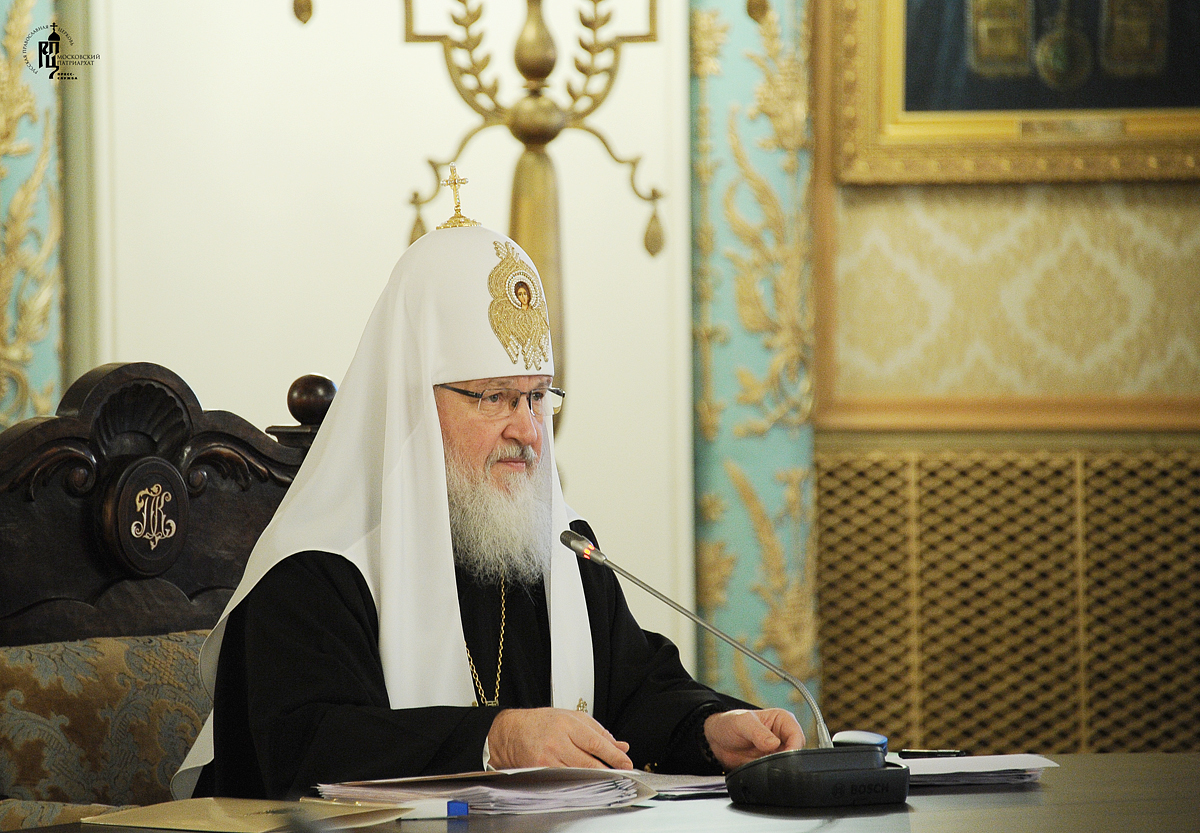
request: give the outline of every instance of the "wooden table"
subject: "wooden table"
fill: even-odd
[[[824,833],[1108,833],[1200,833],[1200,754],[1145,753],[1141,754],[1086,754],[1049,756],[1061,766],[1046,770],[1039,784],[1004,788],[912,788],[907,804],[868,808],[835,808],[822,811],[785,811],[736,807],[725,798],[651,802],[653,806],[600,812],[507,816],[475,816],[463,819],[411,821],[371,828],[372,833],[668,833],[688,831],[727,831],[731,833],[791,833],[820,830]],[[88,826],[82,833],[111,833],[133,829]],[[81,833],[80,824],[47,828],[58,833]]]

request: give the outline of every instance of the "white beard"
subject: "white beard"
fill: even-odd
[[[549,468],[534,458],[531,448],[525,447],[526,472],[508,477],[506,490],[496,487],[489,474],[492,465],[503,456],[513,456],[515,446],[497,450],[489,457],[485,472],[477,473],[448,449],[446,461],[450,522],[455,562],[484,583],[510,582],[527,585],[539,582],[549,570],[552,540],[552,513]]]

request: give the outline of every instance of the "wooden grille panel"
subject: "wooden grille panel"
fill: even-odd
[[[908,531],[909,478],[907,461],[870,457],[845,461],[845,465],[820,474],[819,484],[828,490],[819,506],[821,519],[819,551],[826,555],[818,569],[819,642],[831,650],[822,650],[822,709],[833,732],[841,728],[908,725],[912,721],[919,689],[911,684],[917,672],[907,647],[911,630]],[[862,692],[872,692],[869,707],[864,714]],[[874,508],[873,512],[860,511],[865,504]],[[838,592],[825,592],[827,585]]]
[[[817,454],[818,604],[823,709],[831,729],[864,728],[885,732],[894,746],[954,746],[985,752],[1162,751],[1200,751],[1200,451],[824,452]]]
[[[1144,453],[1131,455],[1103,454],[1087,461],[1086,545],[1091,565],[1086,596],[1089,625],[1090,694],[1087,745],[1101,751],[1200,750],[1200,510],[1200,455]]]

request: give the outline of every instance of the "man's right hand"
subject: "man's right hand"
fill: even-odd
[[[504,709],[497,715],[488,734],[490,765],[498,769],[542,766],[563,767],[633,769],[632,763],[627,754],[630,744],[615,739],[611,733],[586,712],[552,708]]]

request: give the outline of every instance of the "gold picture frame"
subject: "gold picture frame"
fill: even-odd
[[[835,169],[840,182],[865,184],[1179,180],[1200,178],[1200,108],[1185,107],[1099,110],[1015,110],[905,111],[906,0],[844,0],[833,5],[833,95],[835,119]]]
[[[813,374],[814,406],[812,417],[814,426],[826,432],[1025,432],[1130,431],[1159,432],[1200,431],[1200,396],[1193,394],[1124,394],[1114,391],[1088,395],[1018,395],[970,396],[849,394],[839,387],[836,348],[839,315],[835,282],[839,211],[836,124],[850,100],[837,98],[848,79],[838,76],[834,53],[849,47],[845,39],[861,36],[860,29],[834,28],[849,21],[863,23],[846,14],[854,9],[857,0],[842,0],[813,6],[813,127],[815,136],[812,183],[814,344]],[[875,1],[863,5],[874,13]],[[934,180],[893,180],[930,182]]]

